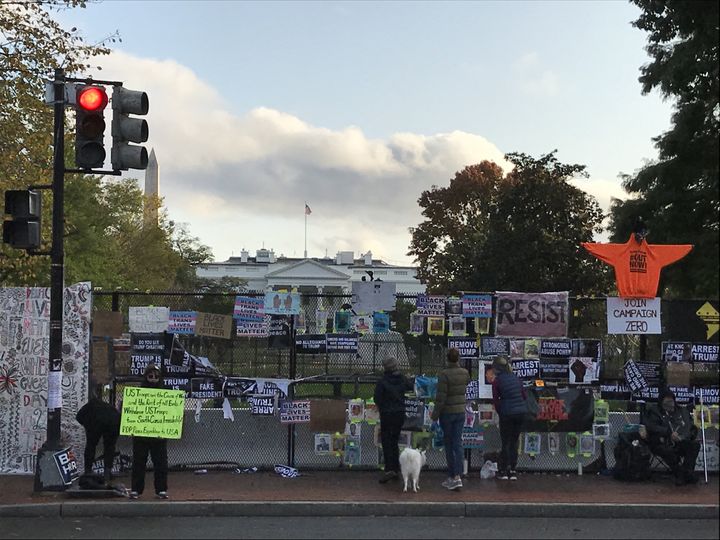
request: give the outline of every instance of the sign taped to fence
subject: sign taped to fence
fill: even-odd
[[[477,340],[473,338],[452,337],[448,337],[448,348],[454,348],[458,350],[461,358],[479,358],[479,345]]]
[[[165,348],[164,342],[165,340],[163,333],[132,333],[130,339],[131,343],[130,348],[130,364],[129,375],[143,375],[145,368],[152,362],[160,368]]]
[[[527,389],[527,401],[531,418],[527,420],[523,426],[523,431],[529,432],[564,431],[591,431],[594,418],[594,397],[591,389],[574,387],[534,387]]]
[[[232,334],[232,317],[228,315],[223,315],[212,313],[196,312],[195,335],[202,336],[230,339]]]
[[[489,294],[462,294],[462,316],[468,318],[490,318],[492,315],[492,296]]]
[[[296,352],[304,354],[322,354],[326,352],[326,334],[303,334],[301,335],[296,335],[295,341],[296,345]]]
[[[124,388],[120,435],[132,435],[157,438],[180,439],[182,434],[185,394],[182,390],[172,390],[132,387],[128,386]]]
[[[441,295],[433,295],[419,294],[416,299],[416,311],[419,315],[426,316],[434,316],[445,317],[445,305],[446,297]]]
[[[128,307],[129,332],[146,333],[155,333],[167,331],[169,320],[169,307],[134,306]]]
[[[280,422],[284,424],[309,423],[311,418],[310,404],[310,400],[302,400],[300,401],[284,401],[280,402]]]
[[[357,334],[348,333],[346,334],[326,334],[327,352],[330,353],[357,353],[358,347],[358,338]]]
[[[255,416],[275,416],[275,411],[276,397],[272,395],[253,395],[248,398],[248,401],[251,407],[251,414]]]
[[[265,316],[264,307],[264,297],[254,297],[240,296],[236,296],[233,312],[233,319],[251,322],[262,322]]]
[[[661,305],[660,298],[629,298],[607,297],[607,320],[608,334],[661,334]]]
[[[196,311],[170,311],[170,316],[167,333],[190,335],[195,334],[196,316]]]
[[[221,399],[224,397],[223,390],[223,383],[222,379],[214,378],[193,378],[191,381],[190,398],[201,399]]]
[[[496,315],[496,334],[500,336],[567,337],[568,321],[568,291],[537,293],[513,292],[497,292]]]

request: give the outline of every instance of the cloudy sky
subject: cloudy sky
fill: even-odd
[[[404,2],[196,2],[190,1],[138,2],[106,1],[59,14],[64,25],[78,27],[87,40],[94,43],[118,30],[123,42],[112,44],[113,54],[95,61],[104,69],[87,73],[99,78],[124,81],[126,88],[146,91],[150,98],[148,147],[154,148],[160,165],[160,188],[170,219],[186,224],[191,233],[213,249],[215,260],[222,261],[244,249],[273,248],[277,254],[302,257],[304,248],[304,203],[313,210],[307,221],[307,248],[310,257],[333,256],[338,250],[368,251],[394,264],[408,264],[409,228],[421,222],[417,199],[430,185],[446,186],[457,171],[488,158],[504,165],[503,154],[516,151],[538,156],[557,148],[560,161],[587,165],[590,178],[574,182],[608,208],[611,196],[625,198],[617,175],[632,172],[657,155],[651,139],[668,128],[672,106],[655,94],[641,96],[638,67],[648,62],[645,33],[630,26],[640,10],[624,1]],[[136,171],[131,176],[144,179],[144,172]]]

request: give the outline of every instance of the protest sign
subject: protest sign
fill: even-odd
[[[185,393],[180,390],[172,390],[132,387],[125,387],[123,395],[123,402],[120,431],[120,435],[132,435],[157,438],[180,439],[182,434]]]

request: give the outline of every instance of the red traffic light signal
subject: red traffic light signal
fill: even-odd
[[[76,98],[77,104],[83,109],[90,112],[102,110],[108,105],[108,96],[103,88],[94,86],[87,86],[80,89]]]
[[[75,162],[78,167],[84,169],[99,168],[103,166],[106,155],[103,138],[106,127],[104,116],[104,110],[108,103],[108,96],[104,88],[100,86],[78,84],[76,88],[76,93],[74,101],[76,112]]]

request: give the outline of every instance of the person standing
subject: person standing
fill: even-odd
[[[130,498],[136,499],[144,492],[148,453],[152,459],[154,474],[154,485],[156,497],[162,499],[168,499],[167,488],[168,467],[167,446],[167,440],[162,438],[133,436],[133,460]],[[145,368],[142,388],[162,388],[161,370],[156,364],[152,363]]]
[[[494,407],[499,416],[501,443],[501,450],[497,478],[504,480],[517,480],[518,443],[524,420],[528,411],[526,391],[521,382],[512,371],[507,357],[501,355],[495,358],[492,365],[495,377],[492,383],[492,390]]]
[[[385,468],[385,473],[379,481],[383,484],[399,477],[400,470],[399,459],[399,438],[405,418],[405,392],[412,390],[413,386],[399,371],[398,361],[393,357],[388,357],[383,361],[384,375],[376,385],[374,392],[374,399],[380,414],[380,432]]]
[[[448,477],[441,485],[450,490],[456,490],[462,487],[461,475],[463,471],[463,463],[462,432],[465,420],[466,389],[471,377],[467,370],[459,366],[459,353],[457,349],[452,348],[447,351],[447,367],[439,373],[435,405],[432,415],[432,420],[439,420],[442,429],[448,470]]]
[[[86,442],[84,453],[84,475],[91,475],[97,446],[102,438],[103,446],[104,479],[106,486],[110,487],[116,445],[119,435],[121,416],[117,409],[97,396],[97,391],[93,389],[89,401],[81,407],[76,416],[76,420],[85,428]]]

